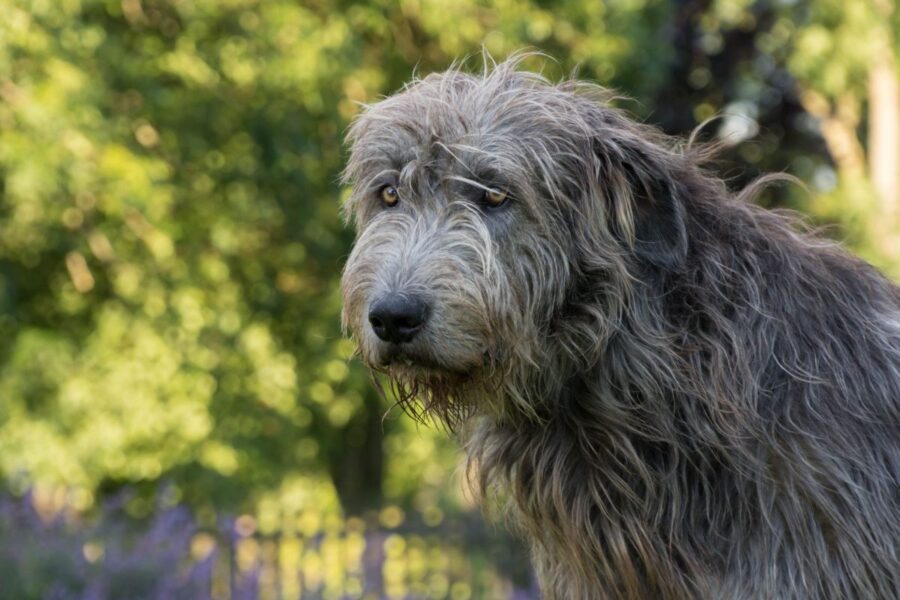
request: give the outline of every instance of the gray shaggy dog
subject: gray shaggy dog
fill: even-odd
[[[418,417],[435,417],[458,434],[467,451],[472,478],[528,539],[544,596],[549,599],[649,598],[898,598],[900,589],[900,290],[870,266],[804,229],[795,219],[751,205],[752,189],[736,194],[700,166],[706,156],[611,108],[609,95],[594,85],[573,81],[556,84],[519,69],[520,56],[473,75],[456,68],[415,80],[395,95],[365,108],[348,133],[352,148],[344,179],[354,187],[345,209],[359,233],[343,274],[344,320],[369,368],[385,373],[402,405]]]

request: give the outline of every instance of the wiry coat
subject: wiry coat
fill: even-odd
[[[507,503],[513,522],[529,539],[544,596],[549,599],[643,598],[897,598],[900,591],[900,291],[873,268],[805,230],[793,218],[749,204],[752,189],[736,195],[700,166],[704,157],[611,109],[603,90],[576,81],[557,84],[518,69],[515,59],[473,76],[456,69],[415,81],[398,94],[366,109],[350,131],[352,152],[345,176],[355,187],[346,209],[356,220],[359,238],[344,273],[345,319],[370,367],[386,372],[402,402],[415,413],[422,406],[461,434],[476,479],[486,493]],[[365,316],[376,295],[420,293],[432,304],[424,332],[402,351],[388,348],[370,332]],[[501,208],[486,207],[477,201],[485,188],[507,190],[511,199]],[[397,206],[380,205],[376,195],[387,181],[399,189]]]

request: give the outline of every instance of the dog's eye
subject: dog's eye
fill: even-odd
[[[508,192],[501,190],[489,189],[484,192],[483,200],[489,207],[498,207],[504,204],[508,199]]]
[[[379,196],[386,206],[393,206],[397,204],[399,200],[399,194],[397,190],[394,186],[390,185],[386,185],[380,189]]]

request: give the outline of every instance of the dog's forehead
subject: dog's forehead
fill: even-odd
[[[439,181],[466,181],[489,185],[507,185],[525,188],[559,188],[590,167],[593,137],[603,124],[599,89],[591,87],[585,90],[574,84],[553,84],[537,74],[500,69],[487,74],[473,75],[457,72],[430,75],[407,86],[397,93],[367,107],[351,127],[348,137],[351,147],[350,159],[344,173],[345,181],[365,184],[359,189],[367,189],[390,179],[411,185]]]
[[[458,102],[454,107],[432,98],[421,98],[408,90],[375,105],[362,117],[364,133],[358,141],[370,148],[374,145],[394,159],[404,162],[429,155],[437,155],[451,147],[466,142],[470,144],[477,143],[480,131],[471,115],[464,113],[464,108]]]
[[[425,80],[370,106],[360,117],[351,139],[353,152],[366,158],[380,169],[400,169],[412,163],[435,170],[446,170],[490,161],[499,149],[508,153],[523,149],[529,140],[523,138],[520,125],[534,119],[534,107],[529,108],[525,102],[516,102],[514,97],[519,91],[508,85],[504,94],[487,86],[483,80],[469,76],[468,86],[447,86],[438,78]]]

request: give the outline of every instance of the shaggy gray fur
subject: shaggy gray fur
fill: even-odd
[[[795,219],[751,205],[752,189],[736,195],[700,166],[705,156],[612,109],[605,91],[582,82],[553,83],[518,68],[520,56],[472,76],[457,68],[415,80],[395,95],[366,108],[348,132],[352,151],[344,177],[355,187],[345,207],[359,234],[343,275],[344,319],[369,367],[386,374],[402,404],[417,416],[435,416],[458,434],[468,453],[473,480],[508,513],[529,542],[545,598],[551,599],[636,598],[898,598],[900,576],[900,291],[870,266],[804,229]],[[379,340],[366,318],[372,301],[393,294],[422,297],[431,305],[426,325],[410,343],[399,345]],[[484,189],[509,192],[507,203],[495,208],[484,202]],[[400,201],[389,207],[378,195],[385,185],[396,186]]]

